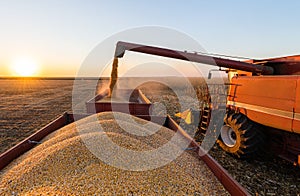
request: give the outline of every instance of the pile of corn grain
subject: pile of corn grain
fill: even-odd
[[[104,147],[108,142],[103,136],[104,134],[109,137],[111,141],[120,146],[135,151],[150,151],[159,147],[167,143],[174,136],[174,132],[170,130],[137,118],[134,118],[135,123],[128,121],[129,116],[125,114],[108,112],[91,116],[74,123],[70,124],[51,134],[44,139],[41,144],[20,157],[0,172],[0,195],[110,195],[228,195],[225,189],[202,161],[200,161],[192,151],[186,151],[170,163],[161,167],[150,170],[142,171],[133,171],[117,168],[105,163],[90,152],[83,141],[88,140],[98,142]],[[140,135],[130,134],[122,129],[121,127],[129,128]],[[124,161],[135,163],[134,157],[122,157]],[[99,132],[96,128],[100,123],[105,132]],[[156,133],[152,133],[153,128],[159,129]],[[145,136],[141,136],[142,132],[146,132]],[[136,123],[142,124],[138,127]],[[79,135],[77,129],[81,130]]]

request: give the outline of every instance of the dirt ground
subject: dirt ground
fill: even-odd
[[[8,80],[2,79],[0,82],[0,153],[2,153],[24,139],[44,126],[66,111],[72,111],[72,98],[73,80]],[[255,160],[249,161],[241,161],[233,158],[219,149],[216,144],[209,153],[239,182],[253,195],[257,194],[262,195],[300,195],[300,169],[294,167],[290,164],[278,158],[266,161],[259,161]],[[181,109],[177,104],[173,104],[179,101],[173,91],[161,85],[156,85],[156,89],[154,86],[141,86],[142,90],[152,102],[159,102],[165,105],[167,112],[172,116]],[[95,90],[90,85],[91,81],[81,81],[80,86],[82,94]],[[203,89],[200,83],[193,83],[198,88],[201,98]],[[191,89],[182,86],[180,90],[183,90],[188,93]],[[80,108],[84,108],[84,103],[80,103]],[[77,94],[73,99],[76,100]],[[85,112],[83,109],[78,111]],[[98,88],[101,89],[101,83]],[[125,84],[129,85],[130,81]],[[199,105],[194,106],[199,108]]]
[[[73,81],[69,80],[0,80],[0,152],[3,152],[19,142],[53,120],[65,111],[71,109],[72,87]]]

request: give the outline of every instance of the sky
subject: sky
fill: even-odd
[[[128,29],[146,26],[154,26],[170,28],[186,34],[195,40],[208,52],[236,56],[243,56],[253,58],[264,58],[300,54],[300,22],[300,1],[294,0],[279,1],[269,0],[229,0],[225,1],[219,0],[161,1],[155,0],[151,1],[141,0],[106,0],[90,0],[84,1],[72,0],[18,0],[0,0],[0,76],[15,76],[19,74],[12,68],[20,58],[29,59],[37,65],[36,75],[49,77],[60,76],[75,76],[87,57],[97,45],[113,35]],[[179,47],[177,49],[186,50]],[[89,76],[93,76],[92,72]]]

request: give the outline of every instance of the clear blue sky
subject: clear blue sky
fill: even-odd
[[[9,0],[5,1],[1,0],[0,5],[0,75],[10,75],[9,66],[11,61],[19,56],[29,56],[37,60],[42,67],[42,74],[65,76],[74,74],[84,59],[95,46],[106,38],[118,32],[134,27],[153,25],[174,28],[189,35],[199,42],[208,52],[259,58],[297,54],[300,54],[300,1],[294,0],[279,1],[265,0],[253,0],[249,1],[237,0],[217,0],[172,1],[144,0],[111,1],[41,0]]]

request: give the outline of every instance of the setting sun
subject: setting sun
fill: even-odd
[[[15,75],[16,74],[18,76],[27,77],[36,75],[37,69],[38,71],[38,66],[36,62],[34,60],[27,58],[16,59],[12,64],[12,69]]]

